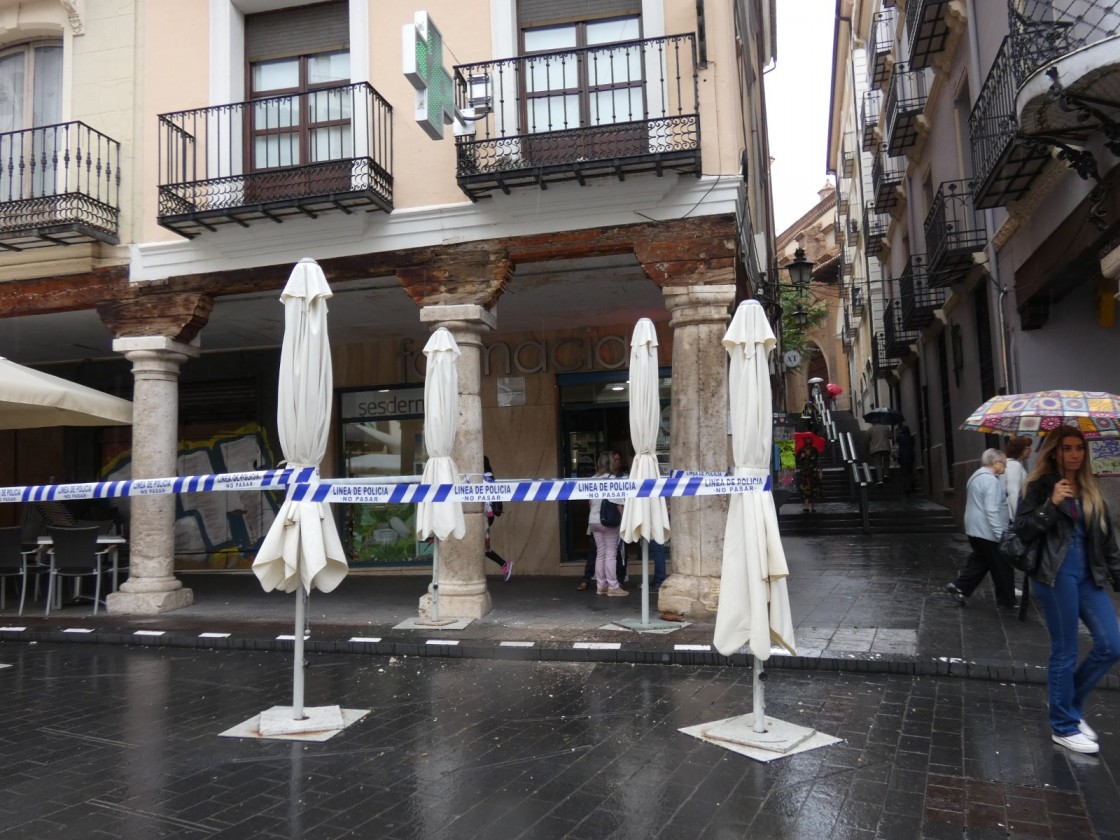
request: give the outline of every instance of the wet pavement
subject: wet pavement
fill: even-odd
[[[769,674],[766,703],[771,716],[840,737],[841,743],[762,764],[679,732],[679,728],[741,714],[750,706],[751,674],[744,668],[310,654],[307,675],[307,702],[372,710],[324,744],[221,738],[218,733],[290,697],[290,659],[268,652],[135,648],[118,645],[0,644],[6,723],[0,745],[5,795],[0,798],[0,838],[119,838],[237,838],[386,838],[390,840],[676,838],[885,838],[1119,838],[1120,692],[1098,692],[1087,715],[1102,736],[1102,758],[1073,755],[1049,742],[1044,718],[1045,688],[983,680],[788,670]]]

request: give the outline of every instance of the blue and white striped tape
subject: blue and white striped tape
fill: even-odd
[[[104,482],[0,488],[0,503],[74,500],[215,491],[268,490],[287,489],[290,500],[352,504],[407,503],[455,501],[464,502],[541,502],[585,499],[669,497],[720,495],[771,490],[771,478],[768,470],[739,470],[735,476],[680,472],[665,477],[641,481],[628,479],[575,479],[490,481],[474,484],[379,484],[337,479],[316,480],[316,470],[307,468],[197,476]]]

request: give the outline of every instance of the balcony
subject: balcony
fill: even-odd
[[[877,256],[882,253],[885,247],[885,238],[888,231],[890,219],[889,214],[879,213],[874,202],[868,202],[865,207],[864,217],[865,251],[868,256]]]
[[[868,91],[863,94],[861,110],[862,142],[862,150],[870,152],[875,151],[879,144],[878,131],[880,115],[880,100],[881,94],[877,91]]]
[[[853,285],[850,291],[851,310],[853,315],[860,316],[864,311],[863,288],[857,285]]]
[[[973,263],[973,254],[983,250],[986,244],[986,231],[980,214],[975,210],[968,181],[948,181],[941,184],[934,198],[924,224],[930,285],[934,287],[947,286],[961,279]]]
[[[947,297],[947,291],[943,288],[930,288],[924,255],[912,255],[900,278],[902,314],[902,324],[905,329],[920,330],[933,321],[935,311],[943,307]]]
[[[891,69],[891,56],[894,45],[894,39],[897,23],[897,12],[892,8],[888,8],[873,15],[867,51],[868,75],[868,85],[873,89],[882,89],[890,77]]]
[[[886,339],[884,333],[880,333],[875,336],[872,355],[873,376],[877,379],[888,379],[900,362],[899,358],[890,356],[886,346]]]
[[[854,331],[852,326],[850,313],[848,305],[845,303],[843,307],[843,316],[841,334],[841,339],[842,347],[845,353],[851,353],[854,341],[853,336]]]
[[[614,177],[647,172],[700,175],[701,169],[699,103],[695,37],[691,33],[456,66],[454,77],[459,108],[476,107],[474,133],[457,136],[457,179],[460,187],[472,200],[519,187],[546,187],[552,183]]]
[[[915,144],[918,138],[918,119],[923,113],[927,98],[926,69],[911,70],[904,64],[897,64],[894,70],[883,111],[884,128],[883,137],[889,151],[893,155],[898,155]]]
[[[910,345],[918,341],[919,335],[916,330],[908,330],[904,324],[900,300],[890,300],[887,304],[883,314],[885,349],[889,357],[903,358],[910,353]]]
[[[302,93],[159,115],[159,224],[188,238],[230,222],[245,227],[260,221],[282,222],[289,217],[318,217],[321,213],[339,212],[347,214],[369,209],[392,210],[392,109],[367,82]]]
[[[854,174],[856,161],[858,154],[856,147],[854,132],[846,132],[842,144],[841,170],[843,177],[851,178]]]
[[[911,0],[906,6],[906,29],[909,34],[909,49],[908,64],[913,70],[930,66],[934,57],[945,49],[951,33],[948,21],[951,5],[950,0]]]
[[[93,242],[118,243],[119,216],[120,144],[81,122],[75,121],[0,134],[0,250],[11,251]]]
[[[881,213],[885,211],[889,212],[899,202],[899,194],[898,190],[904,179],[905,169],[903,159],[892,157],[887,151],[884,143],[874,160],[872,168],[872,182],[875,208]]]

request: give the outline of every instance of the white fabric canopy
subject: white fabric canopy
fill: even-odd
[[[778,529],[777,514],[771,491],[731,494],[725,533],[720,594],[713,644],[721,654],[730,656],[749,642],[753,655],[763,661],[769,658],[771,641],[796,655],[793,624],[789,606],[787,584],[788,568]],[[729,390],[734,474],[766,476],[770,471],[772,440],[772,413],[768,358],[777,342],[759,302],[751,300],[740,303],[723,342],[730,357]]]
[[[59,377],[30,368],[0,357],[0,430],[36,428],[56,426],[95,426],[130,425],[132,421],[132,403]]]
[[[458,470],[452,455],[459,419],[459,409],[457,361],[460,351],[451,333],[445,328],[439,328],[432,333],[423,351],[427,358],[424,394],[424,440],[428,458],[425,464],[422,477],[422,484],[453,484],[459,481]],[[426,502],[418,503],[416,522],[417,539],[425,540],[433,533],[438,540],[445,540],[451,535],[460,540],[465,534],[465,523],[461,503],[457,501]]]
[[[630,378],[630,433],[635,455],[629,474],[630,478],[638,481],[658,478],[660,473],[655,451],[660,423],[660,408],[657,339],[653,323],[646,317],[637,322],[632,336],[629,374]],[[667,543],[670,527],[665,499],[661,496],[649,498],[629,498],[624,507],[621,528],[622,539],[627,543],[637,542],[643,538],[660,543]]]
[[[302,259],[295,267],[280,297],[285,307],[285,327],[279,374],[277,422],[281,448],[289,467],[320,466],[328,443],[333,388],[332,368],[327,330],[327,300],[332,294],[320,266],[312,259]],[[284,501],[252,565],[265,591],[276,589],[291,593],[301,586],[308,594],[313,587],[325,592],[333,591],[348,572],[345,556],[328,503]]]

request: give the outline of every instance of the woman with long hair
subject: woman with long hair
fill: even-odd
[[[1034,469],[1028,475],[1025,493],[1018,507],[1014,528],[1025,543],[1039,542],[1038,566],[1032,577],[1032,590],[1042,608],[1051,641],[1048,675],[1049,719],[1053,741],[1071,750],[1089,754],[1099,752],[1096,733],[1085,719],[1085,702],[1089,692],[1120,658],[1120,627],[1110,600],[1103,587],[1107,580],[1120,592],[1120,551],[1104,500],[1091,469],[1084,435],[1077,427],[1062,425],[1047,434]],[[1094,644],[1086,658],[1078,665],[1078,621],[1085,622]]]
[[[596,546],[595,580],[597,587],[597,594],[615,597],[629,595],[627,591],[620,586],[616,569],[616,556],[620,529],[619,524],[604,524],[601,516],[604,506],[621,511],[625,498],[590,500],[589,515],[589,527]],[[608,451],[600,454],[597,463],[597,470],[591,479],[608,479],[615,478],[612,463],[612,453]]]

